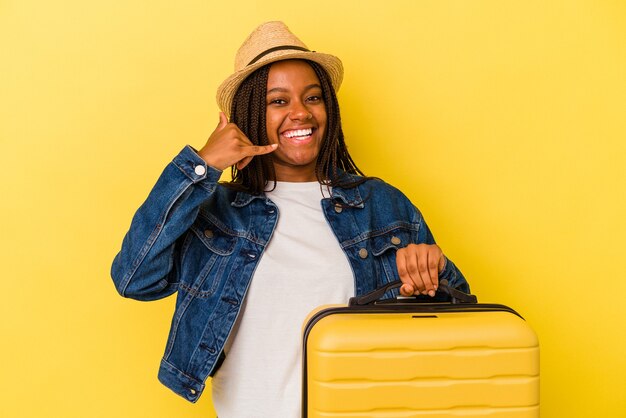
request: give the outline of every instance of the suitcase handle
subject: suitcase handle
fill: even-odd
[[[356,306],[371,305],[379,301],[388,290],[394,289],[402,286],[402,281],[397,280],[386,284],[369,293],[359,297],[352,297],[349,301],[349,306]],[[474,295],[464,293],[450,286],[447,280],[443,279],[439,283],[437,294],[442,295],[447,298],[449,297],[452,304],[467,303],[477,303],[477,297]]]

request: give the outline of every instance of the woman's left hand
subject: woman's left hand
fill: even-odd
[[[439,271],[440,273],[445,265],[445,256],[439,247],[434,244],[409,244],[408,246],[400,249],[396,252],[396,262],[399,275],[403,284],[399,291],[402,296],[411,296],[415,294],[427,294],[433,297],[438,286]]]

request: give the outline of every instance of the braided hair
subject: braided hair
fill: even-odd
[[[356,187],[368,179],[356,165],[349,153],[344,139],[338,102],[334,89],[328,75],[321,65],[311,61],[306,61],[314,70],[320,82],[323,100],[327,115],[327,126],[315,167],[316,178],[321,185],[347,188]],[[242,82],[234,96],[231,108],[231,122],[235,123],[254,145],[269,145],[266,129],[266,98],[267,84],[271,63],[255,71]],[[272,157],[268,154],[254,157],[248,165],[241,170],[237,169],[236,165],[231,166],[232,181],[224,184],[229,187],[256,195],[263,193],[269,182],[276,180]],[[346,174],[360,175],[361,177],[346,176]]]

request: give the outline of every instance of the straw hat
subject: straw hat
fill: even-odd
[[[343,67],[340,59],[332,55],[310,51],[304,43],[293,34],[283,22],[277,21],[272,21],[260,25],[248,36],[239,49],[235,57],[235,72],[220,85],[217,91],[217,102],[219,107],[226,115],[230,116],[232,100],[241,82],[257,69],[269,63],[289,59],[304,59],[316,62],[324,68],[330,77],[334,90],[338,91],[343,78]]]

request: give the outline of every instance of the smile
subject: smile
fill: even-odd
[[[287,138],[292,139],[305,139],[311,136],[313,132],[313,128],[309,128],[305,129],[302,129],[285,131],[282,135]]]

